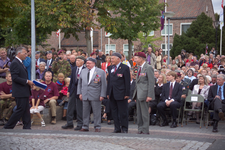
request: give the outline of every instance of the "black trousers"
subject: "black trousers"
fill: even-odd
[[[114,122],[114,130],[117,131],[122,131],[120,130],[128,132],[128,101],[127,99],[121,100],[116,100],[113,95],[113,92],[110,96],[110,103],[112,115]]]
[[[221,109],[224,113],[225,111],[225,104],[221,102],[221,100],[217,98],[215,98],[211,103],[209,109],[215,110],[214,111],[213,120],[218,121],[219,121],[220,117],[219,119],[219,109]]]
[[[105,99],[102,101],[102,105],[106,106],[105,107],[105,112],[107,115],[107,120],[113,120],[111,112],[110,104],[110,100],[109,99]]]
[[[130,101],[132,102],[128,103],[128,114],[129,116],[133,116],[134,114],[134,109],[132,108],[136,107],[136,102],[134,101]]]
[[[73,122],[74,112],[76,109],[76,94],[74,91],[69,98],[67,112],[67,125],[73,125]]]
[[[13,129],[16,125],[17,123],[20,119],[22,116],[23,125],[23,129],[31,129],[31,122],[30,111],[29,98],[27,97],[16,97],[15,99],[17,106],[17,108],[10,118],[6,125],[5,124],[4,128],[9,129]]]
[[[178,114],[177,109],[178,108],[180,107],[180,103],[176,101],[171,102],[169,107],[166,106],[166,103],[161,101],[157,106],[158,112],[160,116],[161,116],[164,121],[166,120],[166,116],[165,111],[166,108],[170,108],[171,114],[173,118],[174,121],[176,119]]]

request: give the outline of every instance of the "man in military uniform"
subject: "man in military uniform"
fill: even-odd
[[[66,57],[63,51],[64,50],[60,50],[58,53],[58,59],[57,57],[56,61],[54,61],[52,65],[53,79],[54,84],[57,80],[57,77],[59,73],[62,73],[66,76],[64,77],[69,77],[71,74],[71,69],[70,65],[68,61],[63,58]]]
[[[12,83],[11,74],[12,73],[8,72],[6,74],[6,79],[7,81],[0,84],[0,125],[2,125],[6,124],[7,120],[9,120],[10,116],[12,115],[13,109],[16,105],[15,99],[12,96]]]
[[[178,72],[177,75],[176,82],[180,84],[182,87],[181,103],[181,119],[183,116],[182,117],[183,112],[183,108],[185,100],[188,94],[189,89],[189,85],[188,82],[184,81],[184,75],[182,78],[182,74],[184,74],[185,73],[182,71]]]

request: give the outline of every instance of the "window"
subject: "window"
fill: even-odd
[[[161,44],[161,49],[163,50],[162,55],[163,53],[163,56],[168,54],[167,49],[167,45],[169,44],[164,45],[166,44],[164,43]],[[170,51],[172,48],[172,43],[170,43]]]
[[[191,24],[192,23],[181,23],[180,28],[180,34],[181,36],[183,32],[186,33]]]
[[[168,27],[167,23],[165,26],[164,24],[164,29],[161,31],[161,35],[164,36],[166,36],[164,35],[168,36]],[[169,34],[172,35],[173,35],[173,24],[170,23],[170,29],[169,27],[170,32],[169,30],[170,33]],[[166,31],[165,32],[165,30],[166,30]]]
[[[123,44],[123,52],[126,57],[128,57],[128,55],[129,49],[128,44]],[[134,46],[132,46],[132,54],[134,51]]]
[[[109,54],[110,50],[113,50],[111,51],[116,52],[116,44],[108,44],[110,45],[106,44],[105,47],[105,53],[108,54]]]
[[[151,31],[148,36],[154,36],[154,31]],[[143,36],[145,36],[145,33],[143,33]]]
[[[109,32],[105,32],[105,37],[110,37],[112,34]]]

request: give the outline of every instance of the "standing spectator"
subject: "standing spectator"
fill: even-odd
[[[114,121],[114,129],[113,133],[119,133],[123,132],[124,133],[128,133],[128,99],[130,95],[130,74],[129,67],[121,63],[121,58],[122,58],[121,54],[117,53],[113,53],[111,59],[112,66],[107,67],[109,73],[108,77],[107,94],[107,98],[110,99],[110,104],[112,112],[112,116]]]
[[[147,60],[146,60],[148,64],[152,66],[154,69],[156,61],[156,57],[154,53],[152,52],[152,48],[150,47],[148,47],[148,52],[146,54]]]
[[[107,73],[109,73],[107,71],[107,67],[111,65],[111,56],[106,56],[106,62],[102,63],[101,68],[102,69]]]
[[[71,53],[72,52],[68,50],[69,51],[66,51],[67,60],[68,59],[70,59]]]
[[[197,60],[197,57],[195,56],[193,56],[193,60],[190,64],[191,67],[192,65],[192,67],[196,65],[200,65],[199,64]]]
[[[213,63],[209,62],[209,56],[205,56],[205,62],[203,63],[207,64],[210,69],[214,66],[211,64]]]
[[[218,69],[218,73],[221,74],[225,74],[225,58],[223,58],[220,60],[220,64]]]
[[[56,124],[56,101],[58,98],[59,94],[58,89],[56,84],[52,82],[52,73],[49,71],[48,70],[45,74],[45,81],[43,83],[47,85],[47,88],[45,90],[45,99],[44,101],[45,105],[50,106],[51,118],[51,124]]]
[[[52,71],[52,65],[54,61],[52,58],[52,51],[47,51],[46,54],[47,60],[46,58],[45,64],[46,62],[46,67],[45,67],[47,71]]]
[[[97,55],[97,58],[96,59],[101,61],[102,63],[106,61],[105,60],[106,57],[101,50],[97,50],[95,51]]]
[[[70,67],[71,65],[71,70],[76,67],[76,56],[75,55],[71,55],[69,59]]]
[[[41,62],[39,65],[39,69],[37,69],[36,74],[36,79],[41,80],[42,83],[44,80],[44,75],[47,70],[45,68],[45,64],[46,66],[45,62]]]
[[[131,66],[128,60],[126,60],[126,58],[124,54],[121,54],[122,57],[121,62],[126,65],[130,68],[131,68]]]
[[[6,72],[9,71],[10,64],[11,64],[10,60],[7,56],[6,49],[4,48],[0,48],[0,78],[5,78],[6,76]]]
[[[156,56],[156,68],[157,70],[161,70],[161,68],[162,56],[159,51],[160,50],[156,50],[155,54]]]
[[[210,55],[211,53],[214,58],[217,54],[216,51],[214,47],[212,47],[211,51],[209,53]]]
[[[209,62],[212,63],[213,63],[214,57],[215,56],[211,53],[210,55],[209,53]]]
[[[55,53],[56,52],[55,48],[51,48],[52,53]]]
[[[89,131],[89,120],[91,108],[92,108],[94,117],[94,124],[95,132],[101,132],[101,102],[106,96],[106,81],[105,72],[101,69],[95,67],[96,61],[97,63],[96,59],[89,57],[86,62],[87,68],[84,69],[81,73],[80,78],[78,84],[77,94],[79,94],[79,98],[83,101],[83,125],[81,130],[79,131]]]
[[[36,63],[36,68],[40,67],[39,66],[40,61],[41,62],[45,62],[45,60],[41,58],[40,57],[40,51],[36,51],[35,56],[36,61],[35,59]]]
[[[1,83],[0,86],[0,125],[5,125],[6,123],[9,119],[12,114],[13,110],[13,109],[16,105],[15,99],[12,96],[12,81],[11,74],[12,73],[8,72],[6,74],[6,82]]]
[[[27,72],[25,67],[22,63],[22,59],[23,61],[27,56],[27,51],[25,47],[18,47],[16,50],[16,56],[14,60],[12,62],[10,67],[12,79],[12,97],[16,97],[15,98],[17,104],[17,108],[10,118],[6,125],[5,124],[4,129],[13,129],[15,126],[18,120],[22,117],[23,121],[23,129],[31,129],[31,122],[29,110],[30,108],[29,103],[30,89],[30,85],[31,87],[34,85],[32,81],[28,80],[28,77]]]
[[[130,71],[131,78],[130,85],[130,96],[128,100],[128,107],[129,121],[133,121],[133,111],[134,109],[132,108],[136,108],[136,102],[134,98],[133,100],[133,96],[136,84],[136,79],[134,79],[134,75],[133,71]]]
[[[180,102],[182,93],[182,86],[174,80],[178,77],[177,76],[176,72],[171,71],[168,73],[167,74],[169,82],[163,85],[162,93],[161,97],[161,101],[157,106],[158,111],[160,116],[162,117],[163,121],[164,122],[160,125],[163,126],[168,126],[168,122],[166,118],[165,109],[169,107],[170,109],[173,120],[173,121],[170,127],[172,128],[176,128],[177,126],[176,117],[177,119],[177,108],[181,107],[180,106]]]
[[[41,115],[40,116],[40,112],[44,110],[45,105],[44,104],[44,90],[42,90],[39,88],[35,86],[34,86],[32,91],[30,92],[32,93],[31,100],[31,106],[30,110],[31,118],[31,125],[33,122],[33,114],[36,114],[41,121],[41,126],[45,126],[45,123]]]
[[[78,82],[80,78],[80,75],[84,68],[85,68],[84,65],[85,58],[82,56],[77,56],[76,61],[76,66],[72,71],[70,84],[68,90],[67,97],[69,97],[67,113],[67,124],[61,127],[64,129],[69,129],[74,127],[73,122],[74,112],[76,109],[77,121],[77,127],[73,130],[81,130],[81,129],[83,125],[83,102],[79,99],[79,95],[77,93],[77,88]]]
[[[69,62],[67,60],[63,60],[63,59],[65,55],[63,52],[63,50],[61,50],[58,52],[58,56],[59,56],[56,61],[53,62],[52,67],[52,71],[54,75],[53,80],[53,82],[56,82],[57,80],[57,76],[59,73],[63,73],[65,77],[69,77],[71,74],[71,68]]]
[[[182,49],[181,52],[181,56],[182,60],[185,60],[185,57],[187,60],[188,56],[188,55],[184,49]]]
[[[101,65],[102,61],[100,60],[95,60],[97,61],[96,66],[96,67],[101,68]],[[95,52],[93,52],[89,55],[93,58],[96,59],[96,57],[97,57]]]

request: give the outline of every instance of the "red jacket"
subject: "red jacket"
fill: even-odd
[[[106,72],[108,66],[112,65],[111,64],[110,61],[107,65],[107,68],[106,65],[107,62],[105,62],[101,64],[101,69],[105,71]]]
[[[64,86],[62,90],[61,91],[62,94],[66,96],[68,91],[68,87]]]

